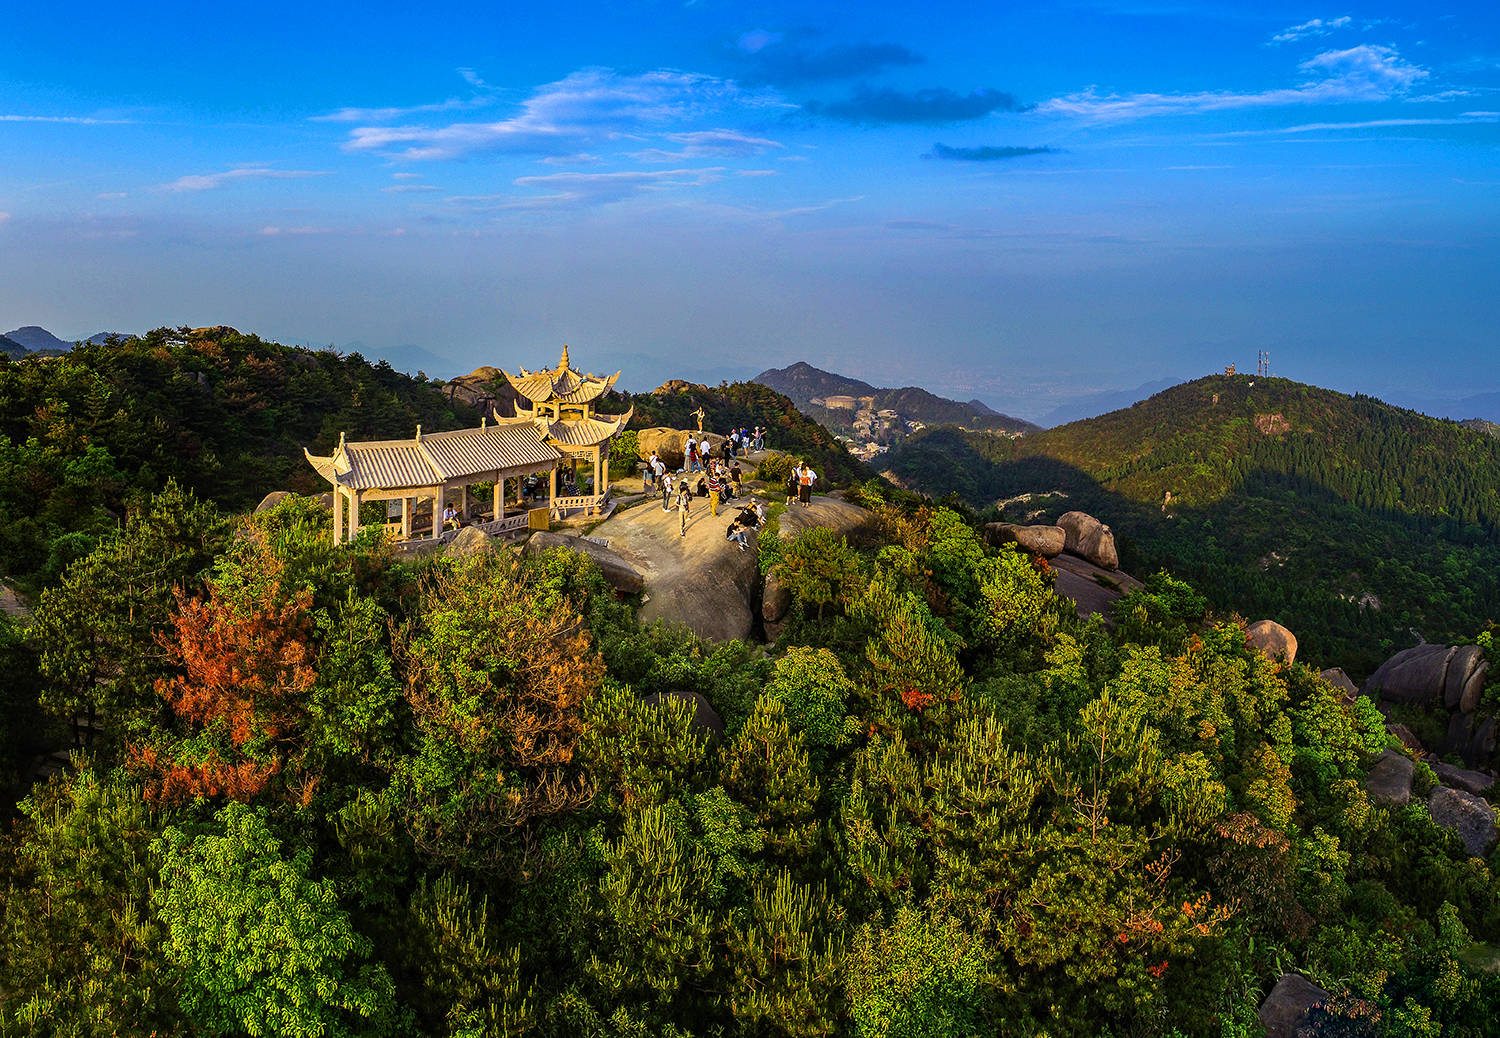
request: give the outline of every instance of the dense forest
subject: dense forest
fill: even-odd
[[[478,423],[478,415],[444,399],[434,386],[358,356],[286,347],[226,328],[160,329],[140,337],[96,344],[82,343],[60,358],[0,359],[0,505],[7,519],[0,531],[0,574],[33,591],[57,579],[67,565],[117,528],[128,511],[172,480],[229,510],[247,509],[275,488],[317,492],[327,488],[303,460],[302,447],[327,453],[344,431],[352,440],[410,436],[419,423],[432,430]]]
[[[44,593],[30,629],[1,645],[8,674],[31,682],[44,709],[63,716],[93,708],[105,722],[71,769],[32,789],[0,848],[0,1033],[35,1035],[866,1036],[1260,1035],[1255,1008],[1280,972],[1297,969],[1335,995],[1315,1016],[1321,1034],[1482,1036],[1500,1012],[1500,977],[1482,968],[1500,931],[1500,885],[1420,804],[1383,808],[1366,796],[1363,771],[1390,740],[1367,700],[1349,706],[1307,666],[1275,663],[1248,647],[1241,622],[1216,613],[1187,585],[1161,575],[1121,604],[1118,630],[1080,621],[1033,558],[988,547],[960,514],[907,498],[887,502],[872,483],[861,498],[878,515],[879,533],[855,544],[819,528],[765,550],[761,562],[792,594],[791,618],[775,647],[703,644],[685,630],[641,625],[588,559],[563,551],[398,559],[367,529],[352,546],[329,545],[324,511],[303,497],[248,518],[231,518],[174,485],[145,504]]]
[[[1476,431],[1380,403],[1278,379],[1217,375],[1175,387],[1128,409],[1017,439],[941,429],[918,434],[888,456],[888,469],[903,485],[1013,521],[1041,523],[1075,507],[1097,515],[1116,529],[1125,568],[1147,573],[1164,566],[1199,589],[1218,607],[1276,619],[1296,631],[1307,657],[1361,676],[1420,636],[1433,641],[1465,638],[1500,614],[1500,441]]]

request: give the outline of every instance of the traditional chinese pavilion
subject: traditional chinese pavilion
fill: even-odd
[[[568,349],[565,345],[557,367],[529,373],[522,367],[517,374],[504,373],[519,397],[514,418],[494,417],[499,427],[517,427],[528,423],[540,433],[547,444],[568,458],[579,490],[583,488],[577,477],[578,461],[589,460],[594,478],[590,492],[560,499],[557,495],[557,473],[553,472],[550,489],[554,514],[582,507],[591,514],[603,508],[609,499],[609,445],[612,438],[625,429],[633,414],[633,408],[620,416],[596,415],[595,406],[615,384],[621,372],[604,377],[571,369]]]
[[[516,416],[486,418],[478,428],[424,434],[419,425],[412,439],[348,442],[342,435],[331,456],[304,455],[313,468],[333,485],[334,497],[333,543],[352,540],[360,529],[359,508],[366,501],[401,501],[400,538],[411,539],[417,503],[432,500],[432,537],[444,538],[443,513],[452,504],[463,523],[474,522],[491,534],[526,525],[526,515],[506,516],[506,483],[516,479],[515,501],[522,499],[521,482],[528,476],[548,473],[548,507],[557,517],[582,508],[591,514],[603,508],[609,500],[608,454],[610,439],[625,428],[634,410],[618,416],[596,416],[594,406],[616,383],[619,373],[606,378],[572,371],[566,345],[556,369],[504,375],[520,396]],[[578,491],[587,486],[578,479],[578,462],[591,462],[594,479],[586,493],[558,496],[558,468],[566,462]],[[470,497],[471,485],[492,484],[492,506],[486,514]]]

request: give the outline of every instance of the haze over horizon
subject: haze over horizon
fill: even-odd
[[[456,364],[549,362],[565,341],[583,366],[626,370],[637,389],[665,374],[751,373],[800,361],[883,385],[914,384],[1030,418],[1073,396],[1252,364],[1266,348],[1279,375],[1410,404],[1500,391],[1495,332],[1500,316],[1500,16],[1491,5],[1384,4],[1346,8],[1154,5],[1087,0],[1022,11],[971,11],[967,5],[734,5],[709,0],[496,10],[464,5],[421,20],[392,7],[310,11],[279,3],[240,11],[157,4],[147,13],[106,5],[13,11],[7,61],[0,68],[0,319],[73,332],[224,323],[286,342],[362,343],[373,356],[410,342]]]

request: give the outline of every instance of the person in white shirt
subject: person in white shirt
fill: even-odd
[[[698,458],[697,454],[698,442],[694,436],[690,434],[686,442],[685,449],[685,459],[687,463],[687,471],[690,472],[696,471],[698,464]]]
[[[799,475],[798,500],[803,507],[810,507],[810,498],[813,485],[818,477],[815,471],[808,465],[802,468]]]

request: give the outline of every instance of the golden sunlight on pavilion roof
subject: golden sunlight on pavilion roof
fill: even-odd
[[[303,449],[308,461],[326,479],[354,490],[429,487],[460,478],[550,467],[562,456],[543,440],[543,431],[529,421],[426,434],[419,432],[413,439],[340,443],[330,457],[315,456]]]
[[[581,374],[570,367],[568,348],[564,345],[558,367],[529,373],[522,367],[518,376],[505,372],[505,377],[518,393],[534,403],[555,402],[571,404],[585,403],[598,399],[611,389],[620,376],[620,372],[604,378],[590,373]]]

